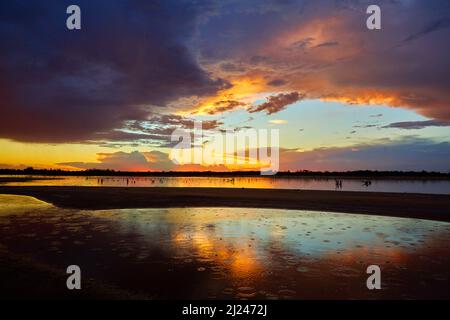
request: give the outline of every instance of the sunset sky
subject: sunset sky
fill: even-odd
[[[191,131],[194,120],[203,120],[204,129],[229,129],[239,131],[248,128],[276,128],[280,130],[280,170],[427,170],[450,172],[450,0],[359,1],[355,0],[239,0],[81,1],[42,1],[0,1],[0,168],[20,168],[31,166],[39,168],[141,170],[226,170],[230,167],[177,166],[168,158],[171,147],[170,134],[177,128]],[[369,4],[378,4],[382,11],[382,30],[366,29],[366,9]],[[82,30],[66,29],[66,7],[76,3],[81,9]]]

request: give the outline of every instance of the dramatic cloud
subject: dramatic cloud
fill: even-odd
[[[213,93],[228,86],[225,81],[214,79],[198,65],[192,53],[188,48],[188,41],[194,33],[199,19],[212,10],[207,0],[191,3],[184,1],[107,1],[99,0],[93,1],[81,0],[76,2],[82,9],[82,30],[70,31],[65,27],[66,9],[73,2],[67,1],[48,2],[44,1],[4,1],[0,2],[0,120],[0,137],[22,141],[49,142],[81,141],[91,139],[96,132],[120,128],[124,121],[145,119],[154,106],[163,106],[170,101],[185,96],[200,96]]]
[[[450,120],[450,42],[449,16],[450,2],[445,0],[428,1],[388,0],[376,1],[382,7],[382,30],[370,31],[365,26],[368,1],[340,1],[328,0],[311,1],[293,0],[289,1],[264,1],[249,5],[247,1],[233,2],[229,5],[224,4],[220,18],[208,20],[200,31],[200,49],[205,61],[212,65],[216,61],[226,60],[239,62],[240,69],[245,68],[247,75],[269,79],[283,79],[284,83],[277,87],[281,92],[298,91],[306,94],[306,98],[316,98],[353,104],[381,104],[412,109],[430,118],[442,120]],[[261,91],[273,92],[273,84],[269,80]]]
[[[167,154],[158,151],[154,151],[142,153],[138,151],[134,151],[129,153],[124,152],[106,153],[101,153],[97,154],[98,158],[98,162],[69,162],[59,163],[57,165],[73,167],[79,169],[108,169],[124,171],[154,171],[169,170],[173,168],[174,164],[169,158]]]
[[[65,28],[66,7],[73,2],[66,0],[55,1],[0,1],[0,138],[31,142],[79,142],[141,140],[157,140],[165,135],[160,132],[126,130],[129,122],[147,123],[154,113],[175,113],[180,110],[202,109],[207,115],[248,108],[249,113],[264,112],[270,115],[301,99],[320,99],[355,104],[381,104],[412,109],[436,121],[450,121],[450,33],[449,22],[450,2],[446,0],[422,1],[398,0],[376,0],[382,9],[382,30],[372,31],[365,28],[367,1],[306,0],[184,1],[175,0],[77,1],[82,10],[82,30],[70,31]],[[258,100],[269,95],[268,102],[247,108]]]
[[[409,129],[420,129],[428,127],[432,127],[436,126],[441,127],[450,126],[450,122],[441,121],[435,120],[428,120],[424,121],[415,121],[397,122],[389,124],[390,125],[383,126],[383,128],[390,128]]]
[[[222,101],[218,101],[214,102],[213,107],[208,110],[207,113],[211,115],[218,113],[222,113],[224,112],[233,110],[239,107],[247,105],[245,103],[234,100],[220,100]]]
[[[171,126],[168,128],[174,129],[177,127],[188,129],[193,129],[195,120],[179,115],[157,115],[150,118],[146,123],[151,125],[158,126]],[[218,120],[207,120],[202,122],[202,128],[205,130],[218,129],[223,123]],[[142,121],[141,124],[142,126]]]
[[[295,150],[282,150],[280,154],[280,170],[319,170],[340,171],[363,170],[398,170],[402,171],[415,170],[420,170],[450,172],[450,143],[446,142],[438,143],[432,141],[421,139],[410,138],[403,141],[393,141],[372,145],[359,145],[350,147],[334,148],[325,148],[302,152]]]
[[[173,115],[167,114],[163,115],[155,114],[147,120],[137,121],[137,120],[125,122],[123,130],[113,130],[105,132],[99,132],[92,135],[92,143],[103,141],[112,141],[116,142],[125,141],[136,141],[149,145],[163,147],[168,147],[174,145],[171,140],[173,132],[178,129],[182,129],[190,133],[194,128],[195,120],[179,115]],[[202,130],[208,131],[209,130],[220,129],[220,126],[224,124],[218,120],[206,120],[201,122]]]
[[[57,165],[67,168],[86,169],[106,169],[122,171],[225,171],[229,170],[225,166],[221,165],[205,166],[197,164],[191,164],[177,165],[170,159],[167,153],[156,151],[144,152],[134,151],[129,153],[125,152],[103,153],[97,154],[98,158],[98,162],[68,162],[58,163]]]
[[[267,102],[248,108],[248,112],[252,113],[264,111],[269,115],[280,111],[284,109],[289,105],[298,101],[305,97],[297,92],[292,92],[286,94],[282,93],[278,95],[269,97]]]

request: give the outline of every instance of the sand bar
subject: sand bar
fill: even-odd
[[[204,188],[148,187],[131,188],[121,187],[73,187],[51,186],[0,186],[0,194],[15,194],[32,196],[60,207],[84,209],[156,208],[175,207],[239,207],[262,208],[297,209],[369,214],[427,219],[445,221],[450,221],[450,195],[394,193],[328,191],[265,189]]]

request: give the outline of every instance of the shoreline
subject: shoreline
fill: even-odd
[[[310,174],[306,175],[296,174],[282,174],[263,176],[259,174],[231,173],[233,174],[220,173],[212,174],[184,174],[183,172],[167,174],[159,173],[128,173],[124,172],[119,174],[104,174],[106,173],[90,174],[83,173],[77,174],[73,173],[43,174],[38,173],[34,174],[17,173],[15,174],[0,174],[0,182],[19,182],[23,180],[31,181],[34,180],[43,180],[62,179],[66,177],[94,178],[97,177],[122,178],[130,177],[143,178],[256,178],[279,179],[299,179],[330,180],[336,179],[347,180],[374,180],[415,181],[450,181],[450,176],[445,174],[437,175],[375,175],[371,174],[363,175],[341,174]]]
[[[450,195],[399,193],[357,192],[345,191],[323,191],[280,189],[245,189],[223,188],[157,187],[93,187],[35,186],[0,186],[0,194],[10,194],[31,196],[59,207],[90,210],[140,208],[197,207],[228,207],[288,209],[322,211],[389,216],[443,221],[450,222]]]

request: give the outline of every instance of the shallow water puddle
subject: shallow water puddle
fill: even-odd
[[[0,243],[12,252],[29,256],[62,269],[71,264],[80,265],[84,277],[94,278],[132,292],[144,293],[157,298],[235,298],[239,299],[348,298],[378,298],[450,297],[450,223],[411,219],[338,213],[329,213],[298,210],[232,208],[199,208],[131,209],[88,211],[61,209],[28,197],[0,195]],[[382,271],[382,290],[368,291],[365,285],[367,265],[378,264]]]

